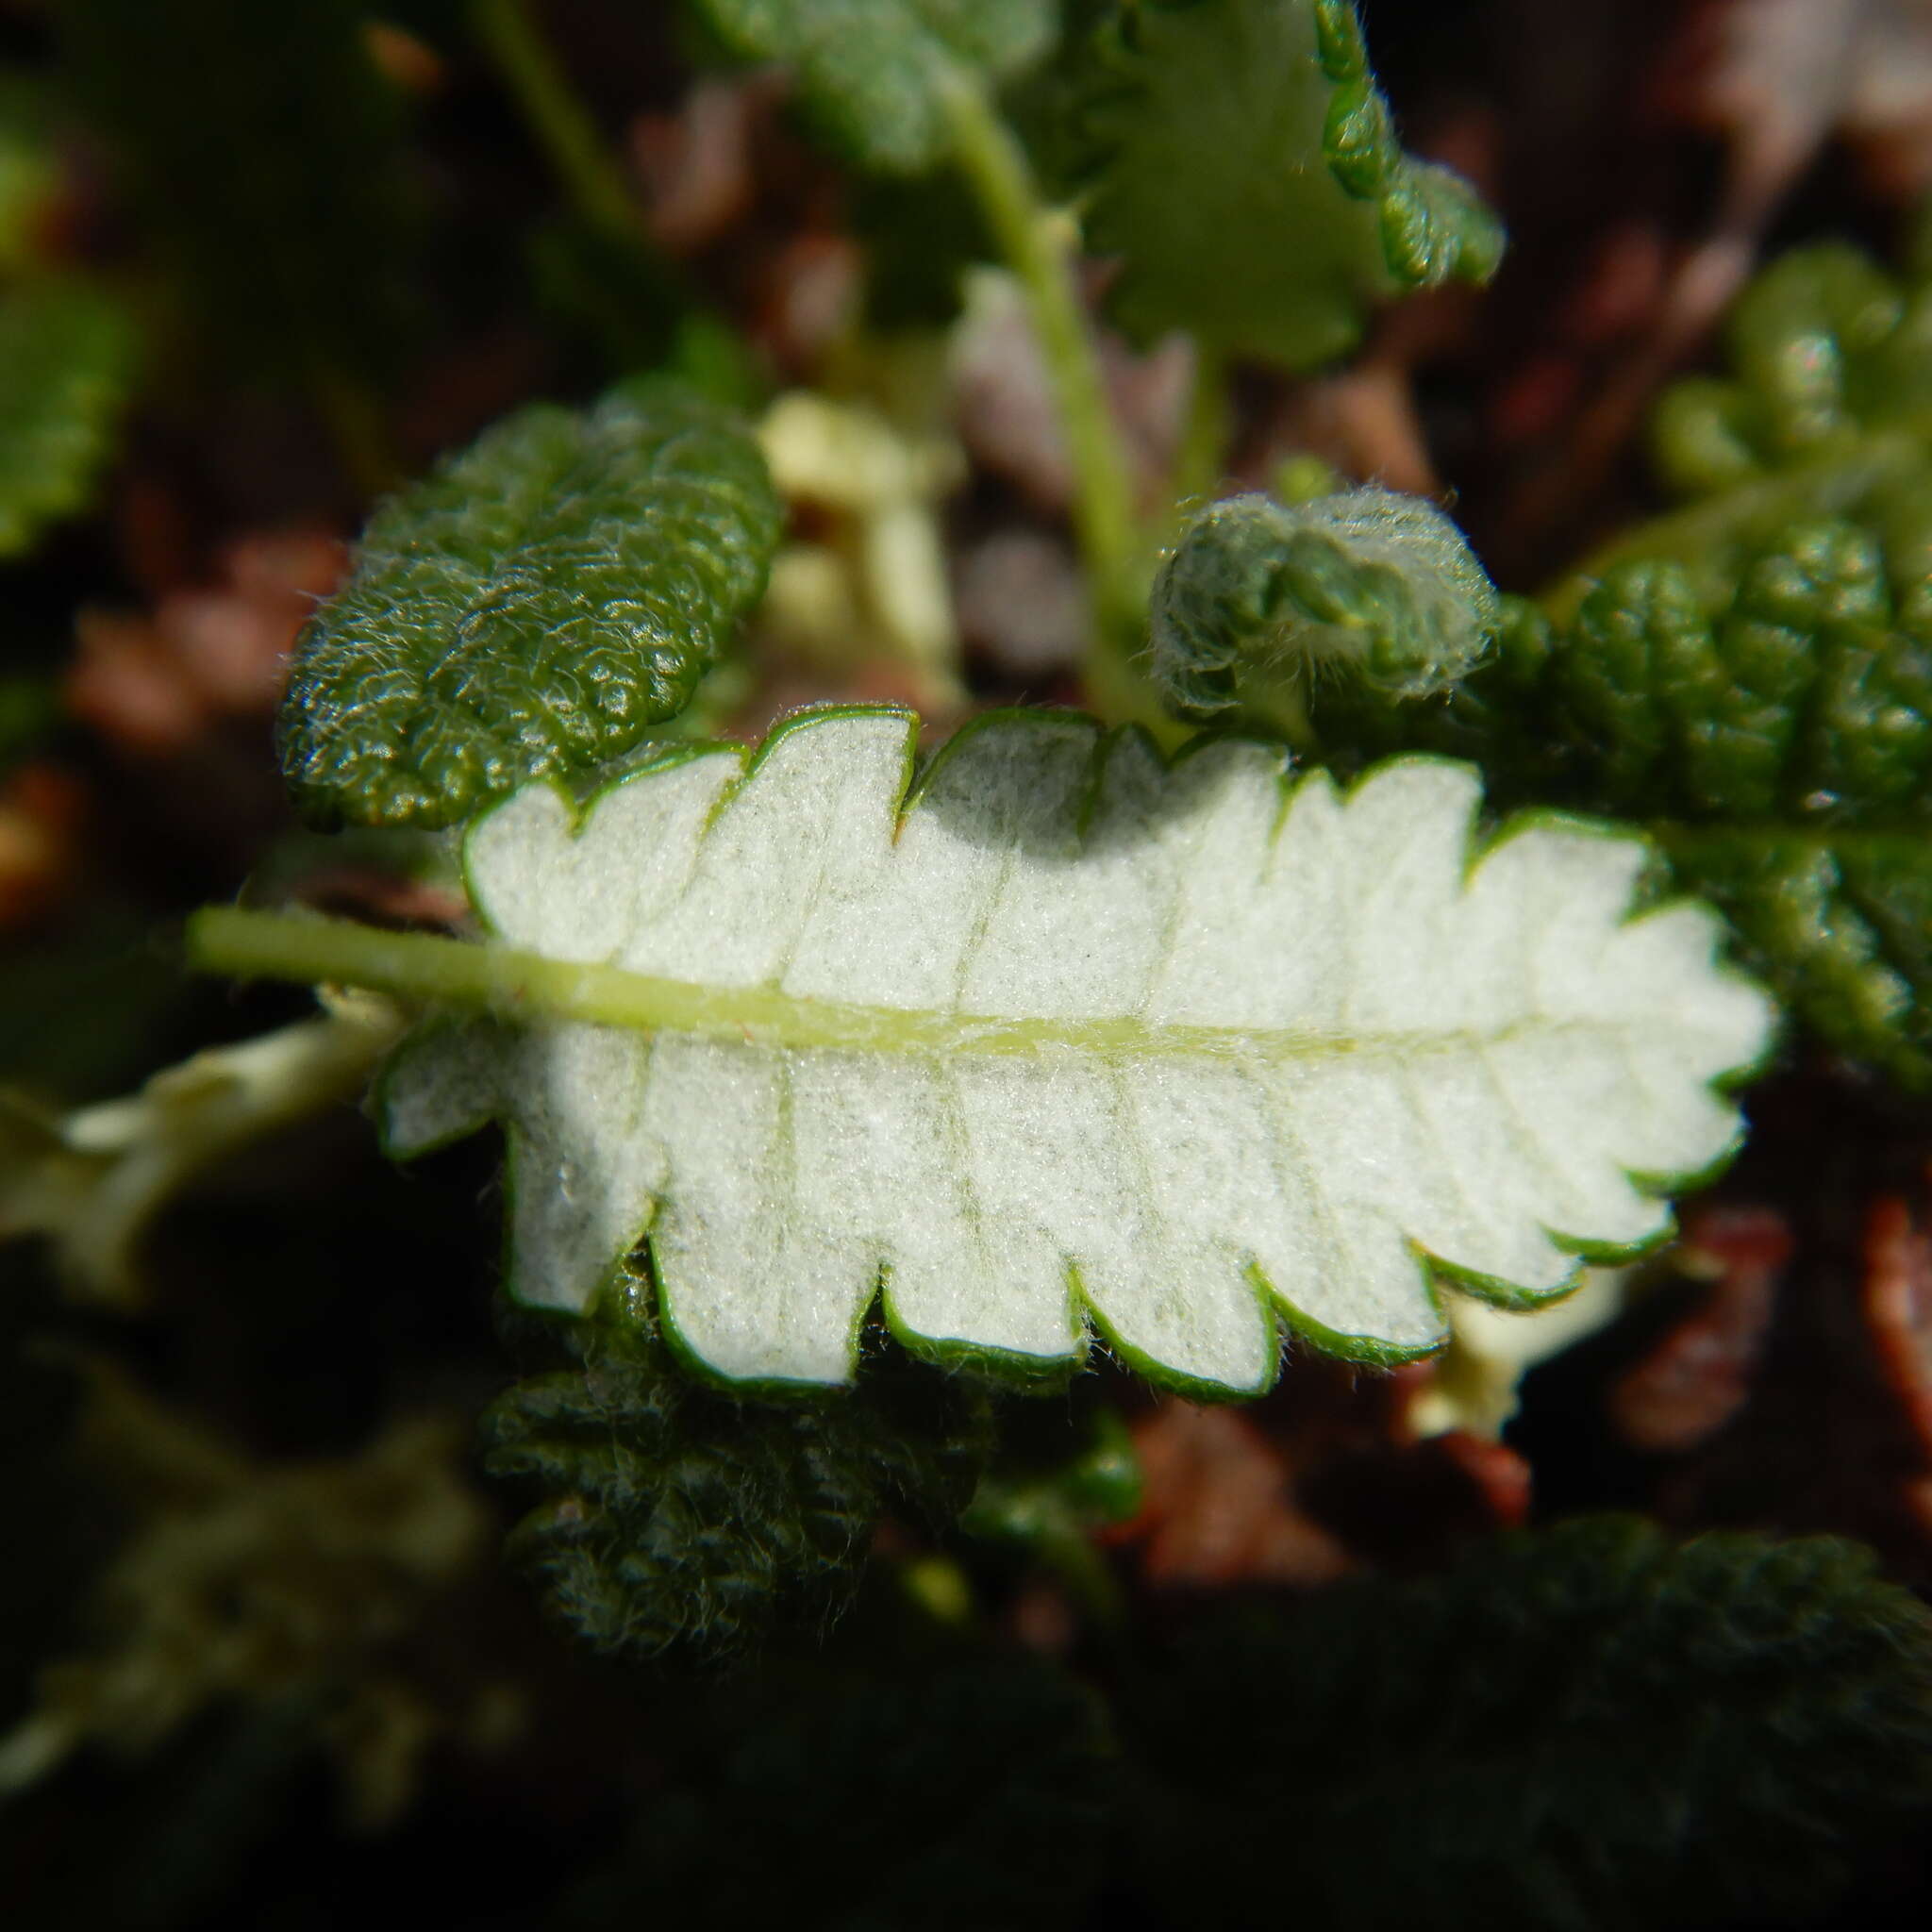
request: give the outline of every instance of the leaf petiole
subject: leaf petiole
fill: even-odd
[[[472,29],[490,57],[551,167],[589,225],[641,247],[645,244],[638,206],[558,61],[530,18],[525,0],[471,0]]]
[[[1133,499],[1130,463],[1115,421],[1074,277],[1076,232],[1065,218],[1045,206],[1020,143],[976,80],[957,70],[943,77],[940,92],[953,137],[953,158],[1026,294],[1059,407],[1075,475],[1074,520],[1091,583],[1097,629],[1088,669],[1093,681],[1117,685],[1118,676],[1094,676],[1101,658],[1118,659],[1140,645],[1147,589]]]

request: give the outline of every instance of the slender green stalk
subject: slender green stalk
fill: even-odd
[[[1075,477],[1074,524],[1090,578],[1098,628],[1094,658],[1139,647],[1145,611],[1145,575],[1133,502],[1131,466],[1115,421],[1075,281],[1074,233],[1067,220],[1045,206],[1018,141],[995,110],[982,86],[966,75],[953,75],[943,89],[958,167],[977,200],[1008,265],[1024,286],[1068,440]],[[1120,680],[1095,676],[1094,682],[1110,688]]]
[[[1175,518],[1186,515],[1198,499],[1211,495],[1222,479],[1232,431],[1232,415],[1228,367],[1225,358],[1205,343],[1195,343],[1194,373],[1189,410],[1175,463],[1174,493],[1176,499]]]
[[[553,171],[584,219],[597,229],[641,242],[639,209],[629,189],[561,66],[531,18],[527,0],[471,0],[471,19],[475,35],[491,58]]]
[[[365,384],[329,358],[319,347],[312,347],[304,359],[310,400],[349,482],[364,497],[372,500],[397,486],[402,467],[389,438],[380,403]]]

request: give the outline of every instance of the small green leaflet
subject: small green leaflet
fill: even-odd
[[[26,552],[46,525],[85,508],[113,440],[134,375],[137,341],[128,318],[109,296],[77,282],[36,277],[0,292],[0,558]]]
[[[1374,307],[1400,293],[1454,280],[1486,282],[1500,262],[1504,236],[1495,217],[1457,175],[1409,158],[1397,142],[1387,103],[1376,87],[1352,0],[1124,0],[1087,48],[1075,134],[1089,185],[1086,228],[1093,251],[1123,258],[1110,304],[1120,322],[1143,340],[1185,328],[1212,352],[1308,368],[1347,352]]]
[[[1045,54],[1057,34],[1058,0],[695,0],[725,44],[745,58],[780,63],[792,70],[807,110],[831,139],[858,163],[885,174],[924,172],[944,159],[951,139],[941,93],[949,74],[974,73],[999,79]]]
[[[687,390],[649,381],[622,386],[588,413],[541,404],[519,411],[423,481],[382,506],[369,524],[347,585],[319,609],[298,641],[282,717],[283,767],[299,804],[318,817],[383,824],[445,825],[534,775],[592,765],[627,750],[681,708],[762,590],[784,514],[753,439],[736,418]]]
[[[1340,795],[1324,773],[1289,784],[1275,751],[1208,740],[1167,768],[1145,739],[1054,713],[1002,713],[962,730],[911,784],[917,720],[892,709],[808,713],[776,729],[754,757],[733,746],[681,750],[613,785],[579,817],[560,787],[531,785],[473,824],[464,849],[473,897],[497,945],[403,941],[475,958],[519,1023],[432,1026],[402,1049],[380,1089],[387,1144],[406,1156],[502,1117],[510,1143],[511,1291],[528,1302],[582,1310],[647,1238],[668,1334],[700,1366],[734,1383],[841,1383],[854,1374],[860,1325],[875,1299],[910,1346],[1036,1371],[1078,1360],[1092,1326],[1154,1378],[1216,1395],[1261,1391],[1277,1373],[1279,1320],[1338,1353],[1388,1361],[1433,1350],[1445,1334],[1434,1280],[1521,1303],[1562,1292],[1581,1257],[1634,1251],[1668,1231],[1663,1177],[1700,1174],[1731,1151],[1738,1119],[1711,1087],[1764,1055],[1774,1017],[1762,993],[1715,964],[1716,918],[1686,903],[1630,916],[1648,848],[1612,827],[1547,816],[1520,819],[1471,863],[1477,776],[1442,760],[1395,760]]]
[[[1270,691],[1302,684],[1324,669],[1340,669],[1395,697],[1413,698],[1441,691],[1474,670],[1499,626],[1500,599],[1457,525],[1431,503],[1369,487],[1289,508],[1257,492],[1229,498],[1200,512],[1179,541],[1156,584],[1150,613],[1150,669],[1168,702],[1185,714],[1209,716],[1258,702],[1264,713]]]

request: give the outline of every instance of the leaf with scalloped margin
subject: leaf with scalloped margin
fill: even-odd
[[[1629,916],[1648,848],[1610,826],[1544,817],[1520,820],[1470,863],[1477,776],[1446,761],[1394,761],[1341,796],[1324,773],[1288,784],[1277,752],[1208,740],[1168,769],[1144,738],[1051,713],[999,714],[960,731],[910,789],[916,719],[876,709],[804,714],[760,748],[693,748],[625,778],[577,816],[558,787],[529,786],[471,827],[465,849],[472,891],[513,987],[520,958],[575,963],[574,1018],[435,1027],[404,1047],[381,1085],[380,1113],[391,1151],[407,1156],[503,1117],[511,1153],[510,1287],[525,1301],[580,1309],[647,1237],[669,1335],[700,1366],[732,1382],[842,1382],[854,1374],[860,1324],[876,1297],[907,1343],[1036,1372],[1080,1359],[1089,1321],[1153,1377],[1218,1395],[1261,1391],[1276,1374],[1279,1316],[1329,1350],[1384,1362],[1433,1350],[1445,1333],[1433,1279],[1521,1302],[1571,1286],[1579,1257],[1637,1250],[1669,1229],[1668,1205],[1631,1177],[1693,1174],[1729,1154],[1738,1119],[1710,1087],[1765,1052],[1773,1013],[1759,991],[1714,965],[1715,917],[1682,903]]]
[[[1057,32],[1058,0],[696,0],[697,7],[727,46],[745,58],[782,64],[792,71],[808,113],[834,142],[860,165],[886,174],[917,174],[938,165],[949,152],[951,133],[940,92],[948,73],[978,73],[996,79],[1019,70],[1049,50]]]
[[[649,380],[621,385],[588,412],[535,404],[502,422],[431,475],[381,506],[367,527],[347,583],[317,610],[297,641],[281,716],[282,765],[298,804],[315,816],[387,825],[452,824],[532,776],[589,767],[626,751],[682,708],[763,588],[784,513],[751,433],[731,412],[671,382]]]
[[[1123,258],[1109,305],[1121,324],[1144,341],[1182,328],[1214,350],[1307,369],[1348,352],[1374,307],[1400,294],[1455,280],[1485,283],[1499,265],[1505,242],[1500,224],[1465,181],[1444,168],[1419,162],[1403,150],[1373,74],[1353,0],[1126,0],[1087,46],[1074,140],[1090,188],[1085,230],[1095,252]]]

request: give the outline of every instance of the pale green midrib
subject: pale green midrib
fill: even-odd
[[[720,987],[647,975],[605,964],[566,962],[518,949],[290,915],[211,908],[193,916],[187,928],[190,962],[202,970],[307,984],[330,981],[402,997],[478,1006],[508,1018],[541,1017],[657,1034],[668,1033],[786,1051],[858,1052],[939,1058],[1034,1058],[1056,1053],[1113,1062],[1151,1058],[1217,1060],[1249,1066],[1382,1056],[1407,1061],[1435,1054],[1482,1052],[1524,1037],[1620,1036],[1618,1022],[1531,1020],[1484,1032],[1260,1029],[1197,1024],[1151,1024],[1138,1018],[1024,1019],[903,1009],[830,1001],[763,986]],[[1645,1031],[1655,1041],[1660,1024],[1654,1017]]]

